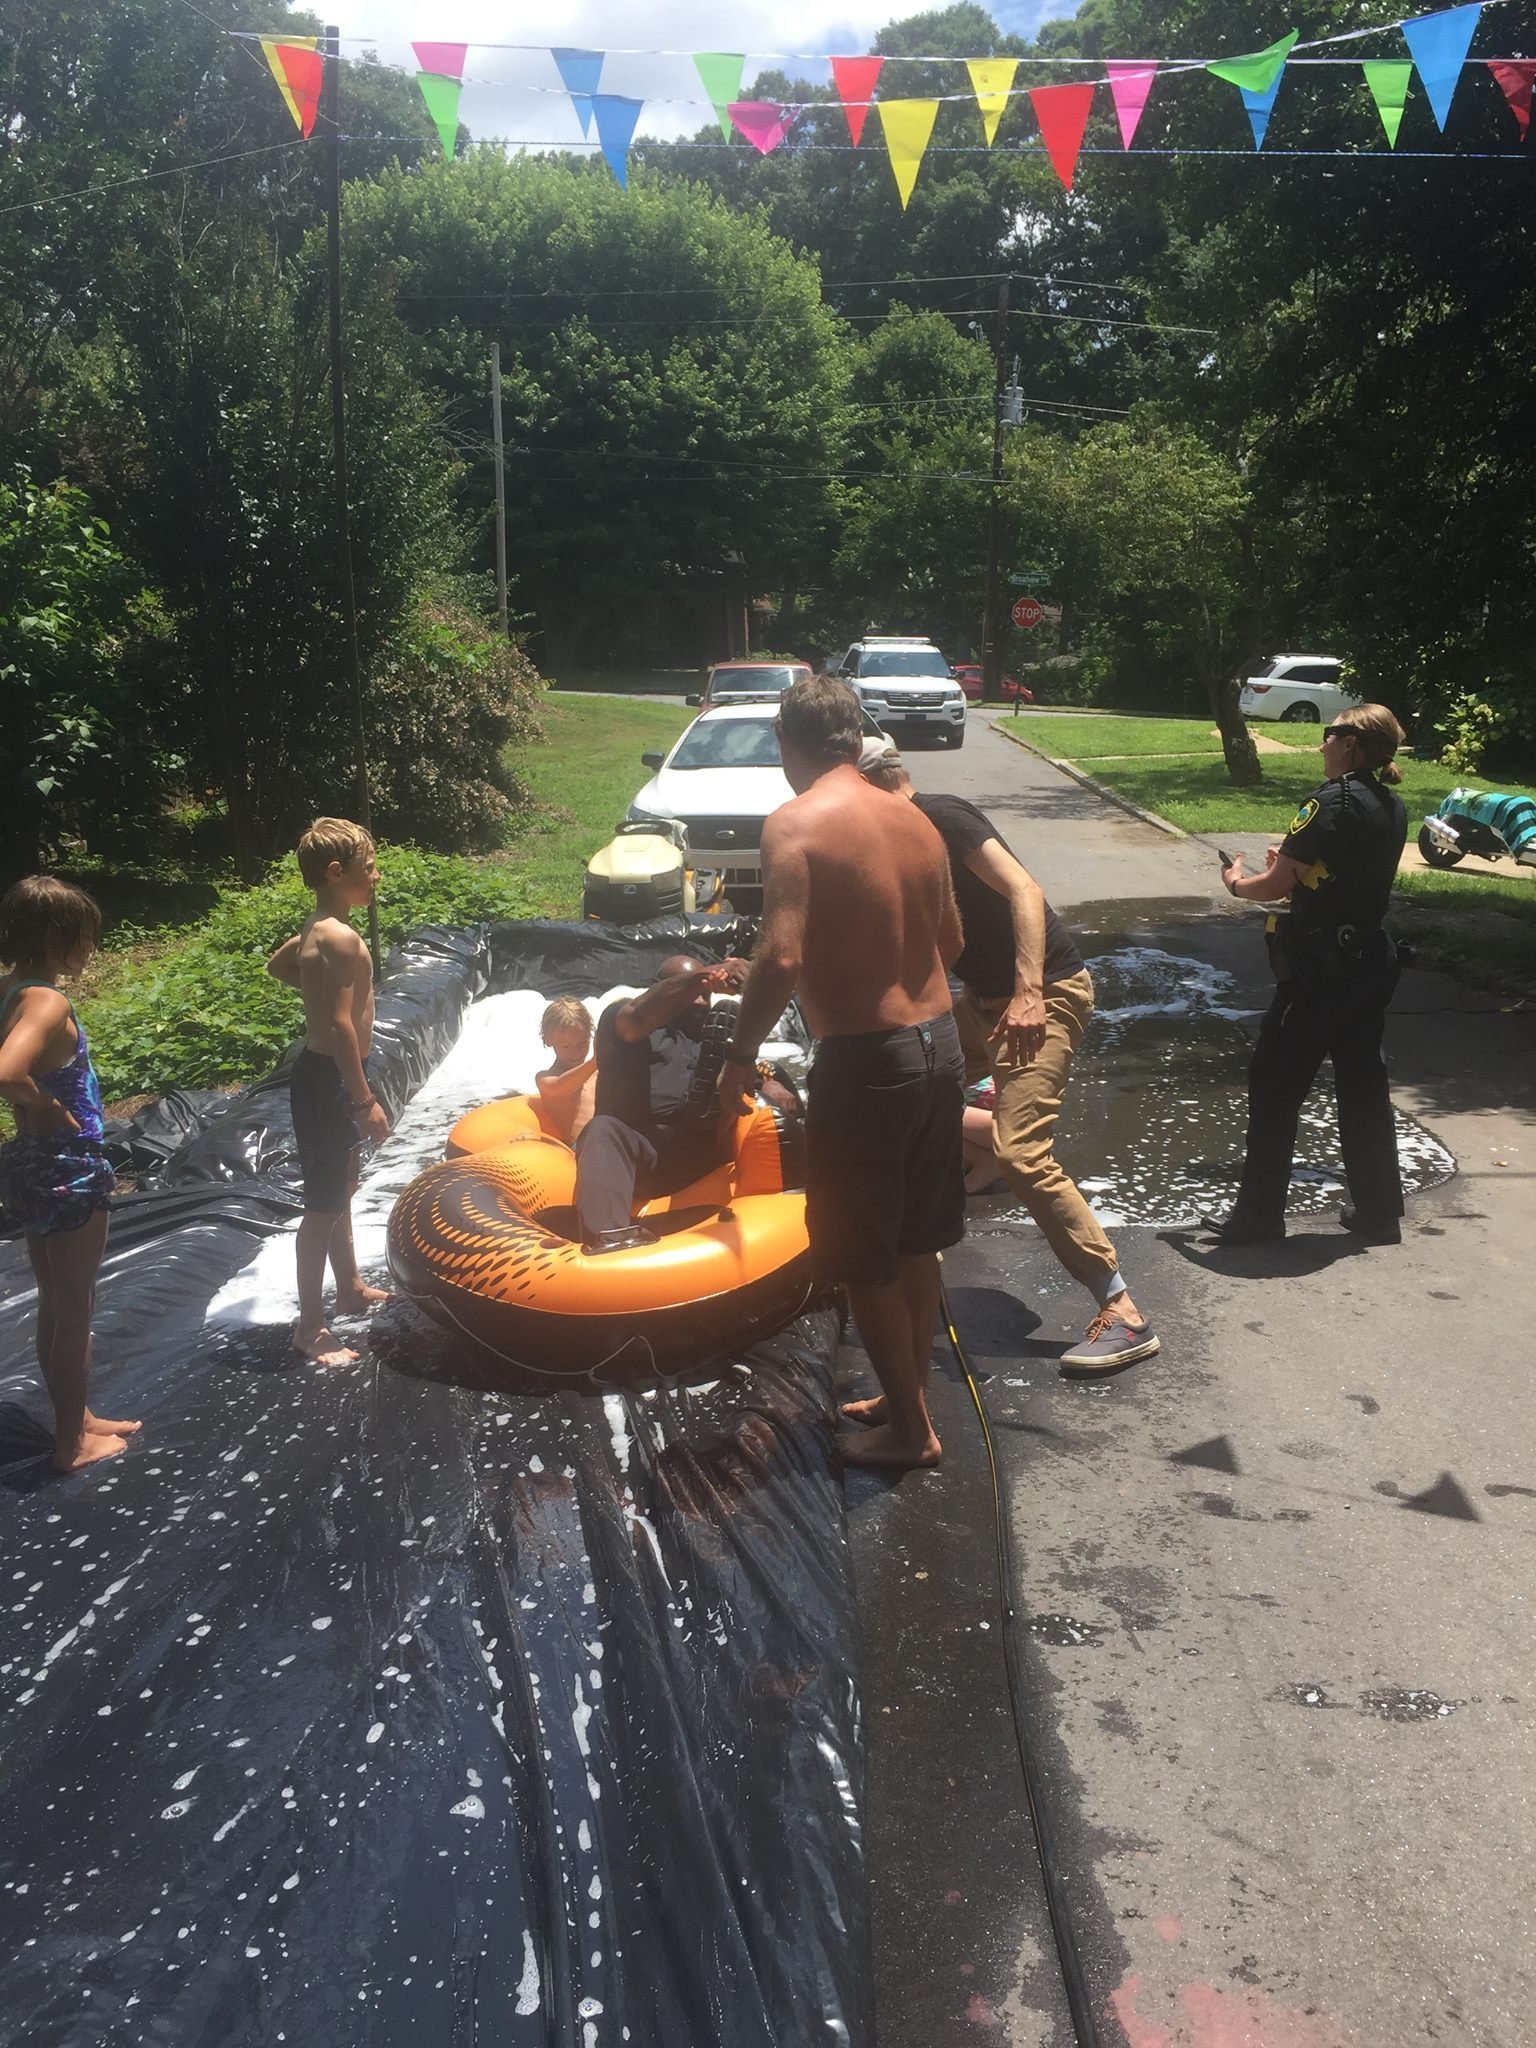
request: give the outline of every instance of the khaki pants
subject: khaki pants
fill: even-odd
[[[1117,1254],[1093,1210],[1053,1154],[1054,1136],[1074,1057],[1093,1014],[1094,992],[1090,974],[1086,971],[1045,987],[1046,1037],[1042,1049],[1028,1066],[1017,1065],[987,1043],[1008,999],[980,999],[968,989],[955,1005],[969,1084],[991,1072],[996,1090],[993,1131],[994,1150],[1008,1183],[1016,1189],[1063,1267],[1103,1302],[1107,1282],[1118,1275]]]

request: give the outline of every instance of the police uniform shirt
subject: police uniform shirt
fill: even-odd
[[[1397,793],[1368,774],[1349,774],[1327,783],[1305,801],[1293,819],[1279,852],[1304,868],[1290,896],[1290,912],[1298,927],[1306,929],[1352,927],[1361,931],[1379,927],[1386,914],[1406,835],[1406,811]]]
[[[968,857],[991,839],[1011,851],[988,817],[970,801],[952,794],[917,794],[912,801],[940,833],[948,856],[954,893],[963,926],[964,948],[951,971],[981,1000],[1008,999],[1014,994],[1016,954],[1011,902],[966,865]],[[1045,908],[1045,952],[1043,982],[1049,985],[1083,973],[1084,963],[1067,931],[1048,903]]]
[[[654,1141],[658,1128],[672,1122],[685,1107],[701,1050],[700,1041],[671,1026],[663,1026],[637,1042],[625,1041],[616,1030],[617,1013],[627,998],[613,1002],[601,1014],[595,1036],[596,1062],[595,1114],[613,1116]]]

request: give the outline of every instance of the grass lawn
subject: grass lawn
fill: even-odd
[[[552,696],[539,707],[546,743],[515,755],[514,766],[535,799],[537,810],[520,825],[506,852],[492,858],[513,867],[540,914],[561,917],[579,915],[583,873],[588,857],[607,841],[649,773],[640,762],[642,751],[668,749],[695,714],[680,707],[619,697],[602,699]]]
[[[1221,741],[1209,719],[1156,718],[1132,716],[1075,716],[1069,713],[1052,713],[1048,720],[1025,713],[1015,722],[1007,719],[1008,730],[1015,730],[1032,745],[1043,747],[1054,756],[1085,765],[1105,757],[1157,755],[1221,755]]]
[[[1071,761],[1133,801],[1193,833],[1252,832],[1280,836],[1297,807],[1322,781],[1321,756],[1314,748],[1293,757],[1264,754],[1262,783],[1245,790],[1232,786],[1215,740],[1212,758],[1147,759],[1164,731],[1192,729],[1197,721],[1118,719],[1073,721],[1093,747],[1055,743],[1067,720],[1049,726],[1052,754]],[[1481,864],[1471,860],[1454,872],[1407,871],[1399,875],[1393,926],[1416,946],[1421,963],[1459,976],[1473,985],[1517,995],[1536,995],[1536,873],[1529,881],[1478,872]],[[1490,787],[1484,778],[1459,778],[1437,763],[1404,758],[1401,791],[1408,813],[1410,835],[1459,781]],[[1101,749],[1142,755],[1137,759],[1103,759],[1098,741],[1099,726],[1131,729],[1136,744]],[[1536,797],[1536,789],[1499,779],[1500,790]]]

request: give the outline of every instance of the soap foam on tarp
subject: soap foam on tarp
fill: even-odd
[[[488,1394],[365,1360],[328,1374],[290,1360],[280,1327],[239,1348],[201,1320],[257,1229],[286,1212],[284,1091],[274,1084],[201,1132],[201,1183],[137,1198],[138,1235],[104,1289],[101,1394],[145,1414],[144,1439],[85,1478],[54,1486],[7,1467],[8,1626],[0,1662],[0,1758],[3,2011],[28,2042],[303,2039],[317,2044],[482,2038],[537,2045],[628,2039],[637,2048],[767,2048],[812,2035],[861,2047],[872,2034],[855,1619],[831,1437],[833,1318],[813,1315],[720,1368],[711,1386],[596,1398]],[[515,926],[478,945],[428,947],[380,987],[387,1080],[400,1131],[478,989],[522,979]],[[597,937],[603,972],[577,994],[646,983],[683,928]],[[541,925],[528,946],[542,997],[589,934]],[[25,1287],[0,1294],[6,1393],[24,1381]],[[252,1212],[243,1226],[198,1219],[240,1189]]]

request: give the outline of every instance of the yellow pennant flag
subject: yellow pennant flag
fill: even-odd
[[[992,147],[1001,117],[1006,110],[1018,63],[1016,59],[967,60],[967,68],[982,116],[987,145]]]
[[[277,38],[260,38],[260,44],[270,70],[290,114],[301,131],[304,126],[303,115],[297,103],[278,51],[283,46],[314,51],[318,47],[319,38],[315,36],[284,36]]]
[[[890,160],[904,212],[908,204],[922,159],[931,137],[939,105],[937,98],[906,100],[877,100],[875,104],[880,114]]]

